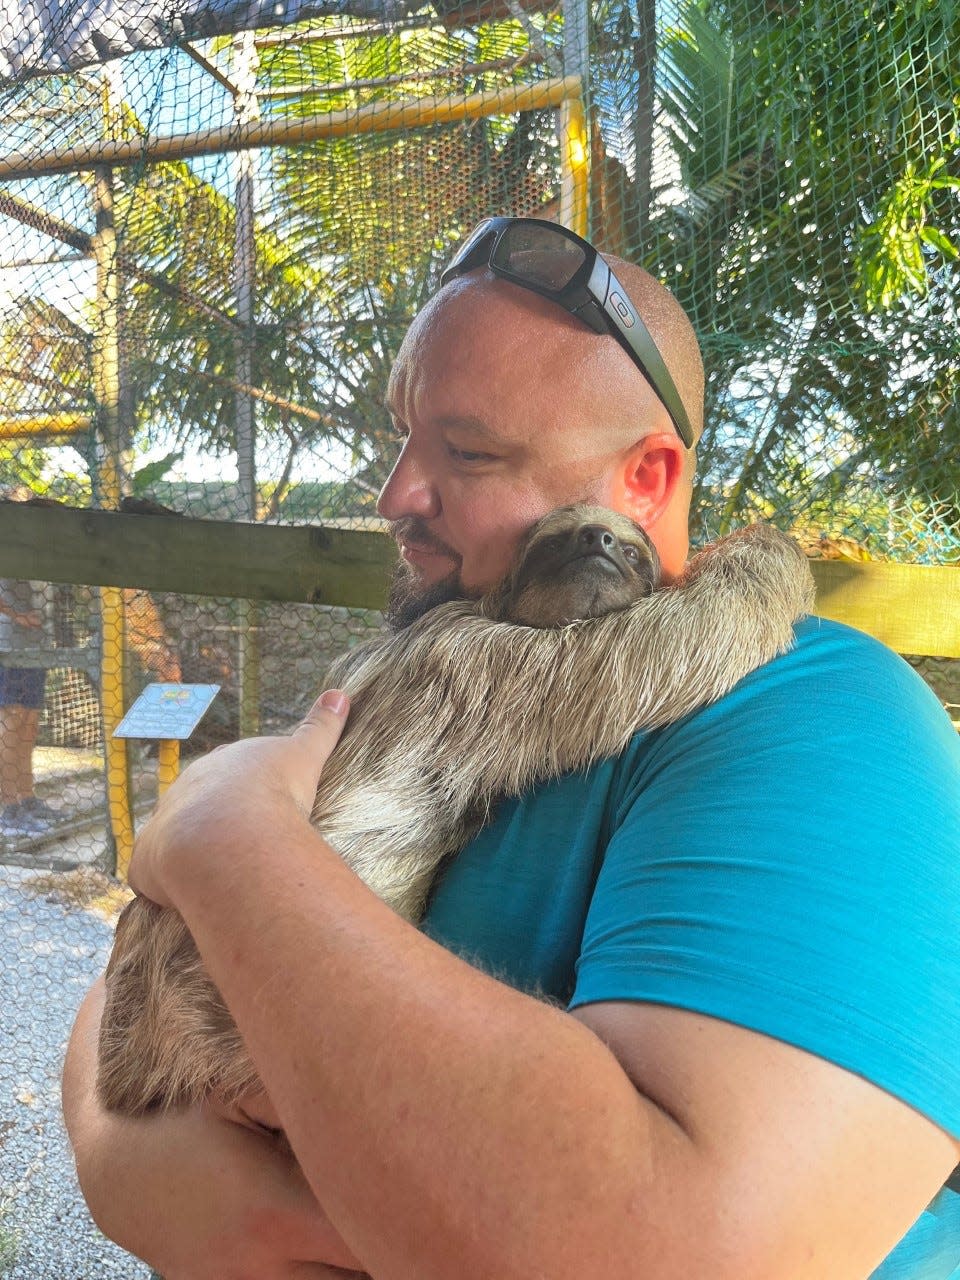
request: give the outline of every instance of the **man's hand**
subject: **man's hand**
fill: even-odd
[[[177,905],[172,887],[178,871],[198,858],[223,853],[229,857],[242,838],[263,827],[265,814],[308,821],[321,771],[340,736],[350,706],[346,696],[333,689],[323,694],[289,737],[245,739],[219,748],[189,766],[162,798],[137,839],[129,877],[133,889],[162,906]]]
[[[99,1107],[93,1089],[97,1035],[103,1003],[103,982],[94,986],[78,1016],[64,1070],[64,1113],[75,1152],[79,1179],[97,1224],[106,1235],[149,1263],[168,1280],[325,1280],[363,1273],[359,1262],[343,1243],[311,1193],[295,1161],[272,1140],[221,1117],[211,1106],[136,1121],[107,1113]]]

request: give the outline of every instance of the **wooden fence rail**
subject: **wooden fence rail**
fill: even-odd
[[[293,601],[379,609],[384,603],[389,570],[396,558],[393,543],[380,532],[329,527],[281,526],[4,503],[0,503],[0,576],[99,586],[139,587],[147,590],[270,601]]]
[[[382,608],[395,551],[390,540],[379,532],[331,527],[279,526],[0,503],[0,577],[22,577],[43,581],[127,587],[229,598],[319,603],[358,608]],[[960,566],[923,566],[878,562],[815,561],[810,562],[817,584],[819,613],[867,631],[901,653],[960,659]]]

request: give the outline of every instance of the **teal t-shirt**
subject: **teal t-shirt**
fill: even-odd
[[[695,1010],[781,1039],[855,1072],[914,1107],[960,1139],[960,739],[936,698],[907,664],[882,646],[851,629],[815,618],[798,625],[795,648],[742,681],[725,699],[663,730],[637,735],[622,756],[502,805],[489,826],[447,867],[433,895],[423,927],[431,936],[511,985],[576,1006],[603,1000],[647,1001]],[[877,1273],[873,1280],[960,1280],[960,1197],[945,1189]]]

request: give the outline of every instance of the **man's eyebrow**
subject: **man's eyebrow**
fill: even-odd
[[[443,430],[468,432],[471,436],[492,441],[501,439],[484,420],[473,415],[447,415],[437,419],[437,425]]]
[[[482,439],[493,441],[500,439],[496,432],[482,419],[474,415],[465,415],[451,414],[442,416],[436,419],[436,424],[441,430],[469,432],[472,436]],[[393,417],[400,416],[392,401],[389,390],[378,399],[381,406]]]

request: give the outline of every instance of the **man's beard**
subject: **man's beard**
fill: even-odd
[[[396,569],[390,588],[386,613],[387,623],[395,632],[406,628],[437,605],[467,598],[469,593],[464,590],[458,568],[436,583],[423,584],[412,567],[401,560]],[[433,550],[459,560],[456,552],[430,531],[425,522],[415,515],[391,523],[391,532],[396,540]]]
[[[386,612],[386,621],[393,632],[403,630],[438,605],[467,598],[457,570],[439,581],[429,584],[423,584],[409,566],[402,562],[396,567],[390,587]]]

